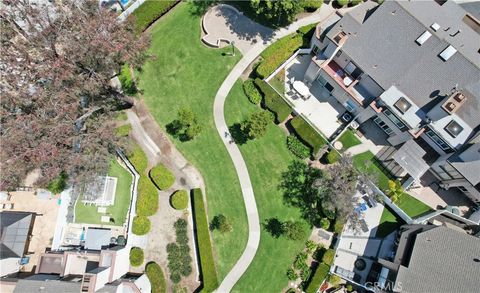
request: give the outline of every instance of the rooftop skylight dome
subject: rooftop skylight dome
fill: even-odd
[[[394,105],[396,109],[402,113],[403,114],[411,107],[411,103],[404,98],[405,97],[400,97]]]
[[[455,121],[453,119],[450,123],[449,122],[445,128],[445,129],[453,138],[457,137],[459,133],[460,134],[463,129],[463,127]]]

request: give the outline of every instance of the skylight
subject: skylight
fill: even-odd
[[[406,100],[406,98],[402,97],[400,98],[394,103],[395,108],[403,114],[411,107],[411,103]]]
[[[419,45],[421,45],[430,38],[432,34],[428,31],[425,31],[421,36],[416,39],[416,43]]]
[[[457,51],[453,46],[450,45],[439,54],[440,58],[446,61],[454,55]]]
[[[456,121],[452,120],[450,123],[449,122],[445,128],[445,129],[451,136],[455,138],[456,137],[461,133],[463,129]]]
[[[440,29],[440,25],[438,23],[434,23],[430,26],[434,31],[438,31]]]

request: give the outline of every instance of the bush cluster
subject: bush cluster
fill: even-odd
[[[67,184],[68,177],[66,173],[62,171],[57,177],[50,182],[48,183],[47,188],[52,194],[58,194],[60,193],[66,188]]]
[[[317,268],[311,280],[306,289],[306,293],[316,293],[318,289],[328,275],[330,268],[330,266],[326,264],[322,263],[317,267]]]
[[[186,220],[182,219],[178,219],[174,224],[176,239],[176,243],[169,243],[167,246],[167,253],[168,267],[170,274],[170,279],[176,284],[180,282],[182,276],[186,277],[190,275],[192,271],[191,263],[192,261],[190,254],[190,249],[188,243],[187,228],[187,224]]]
[[[121,68],[120,75],[119,73],[118,78],[122,86],[123,92],[127,95],[133,96],[137,93],[137,89],[134,81],[131,74],[129,65],[128,64],[124,64]]]
[[[264,98],[264,106],[275,114],[276,123],[280,123],[284,121],[288,117],[292,111],[291,107],[283,100],[283,98],[264,81],[259,78],[255,79],[255,83],[258,87],[262,93]]]
[[[151,223],[149,219],[145,216],[137,216],[133,219],[132,228],[132,232],[137,235],[144,235],[148,233],[150,231],[151,227]]]
[[[335,254],[335,250],[331,249],[329,249],[325,251],[322,258],[322,262],[330,266],[334,263],[333,262]]]
[[[329,164],[333,164],[337,162],[340,158],[340,154],[335,150],[331,149],[326,156],[326,162]]]
[[[328,218],[322,218],[320,221],[320,227],[325,230],[329,230],[328,229],[330,226],[330,222]]]
[[[154,22],[164,14],[170,10],[173,6],[177,4],[181,0],[165,0],[161,1],[155,0],[147,0],[131,14],[135,17],[135,27],[137,32],[140,33],[146,29]]]
[[[137,210],[136,210],[138,215],[146,216],[150,216],[155,214],[158,208],[158,194],[157,190],[151,180],[150,180],[144,175],[140,177],[138,187]]]
[[[200,262],[201,273],[203,280],[203,292],[213,292],[218,286],[217,274],[213,257],[211,241],[209,231],[209,227],[201,189],[193,189],[193,203],[196,228],[196,233]]]
[[[251,103],[256,104],[258,105],[261,101],[262,97],[260,93],[253,80],[252,79],[248,79],[244,81],[243,86],[244,91],[248,98]]]
[[[316,154],[321,147],[326,144],[325,139],[314,129],[301,117],[297,116],[291,120],[291,124],[299,138],[313,148],[314,155]]]
[[[221,232],[222,233],[224,233],[232,231],[232,226],[230,222],[227,217],[226,217],[222,214],[218,214],[220,215],[216,215],[212,220],[210,224],[210,229],[213,230],[217,230]]]
[[[296,136],[292,135],[291,135],[287,137],[287,148],[296,156],[301,159],[305,159],[309,157],[311,152],[311,149],[300,141]]]
[[[343,7],[347,5],[348,3],[349,5],[350,0],[336,0],[336,4],[340,7]]]
[[[318,9],[322,6],[323,2],[323,0],[304,0],[306,1],[302,1],[301,4],[304,10],[308,12],[312,12]]]
[[[166,291],[166,281],[164,275],[164,274],[161,268],[158,264],[154,262],[151,262],[146,265],[146,274],[151,284],[151,292],[154,293],[165,293]]]
[[[173,185],[175,181],[175,177],[171,171],[162,164],[158,164],[158,165],[151,169],[150,172],[150,176],[152,180],[155,184],[160,190],[165,190],[169,188]]]
[[[173,193],[170,199],[170,203],[174,209],[181,210],[185,209],[187,208],[189,199],[188,198],[188,192],[185,190],[178,190],[174,193]]]
[[[130,258],[130,264],[135,267],[137,267],[143,264],[144,258],[144,253],[142,249],[138,247],[133,247],[130,251],[130,255],[129,260]]]

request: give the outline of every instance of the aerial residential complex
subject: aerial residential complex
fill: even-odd
[[[7,48],[0,58],[0,92],[5,98],[0,103],[1,172],[0,185],[0,293],[148,293],[184,292],[381,293],[477,293],[480,287],[480,0],[407,0],[257,1],[101,0],[92,2],[29,0],[7,1],[0,10],[2,44]]]
[[[351,125],[367,129],[379,144],[390,146],[380,158],[392,174],[402,178],[409,177],[417,181],[428,171],[435,175],[441,187],[445,189],[457,188],[476,203],[480,202],[480,186],[479,135],[480,119],[478,113],[480,106],[480,55],[478,43],[480,24],[477,18],[452,1],[388,1],[379,6],[372,2],[366,3],[345,14],[339,21],[331,25],[320,24],[312,41],[312,57],[302,79],[319,93],[319,100],[328,102],[338,109],[338,116],[347,110],[353,117]],[[339,128],[324,134],[334,138]]]

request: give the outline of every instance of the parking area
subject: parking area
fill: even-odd
[[[58,197],[50,195],[46,191],[37,196],[36,191],[17,191],[9,193],[9,198],[1,201],[0,204],[2,210],[28,212],[36,212],[35,220],[32,232],[32,237],[30,238],[27,255],[29,262],[22,267],[21,271],[29,272],[36,267],[40,254],[45,252],[46,248],[51,247],[55,229],[60,202]]]

